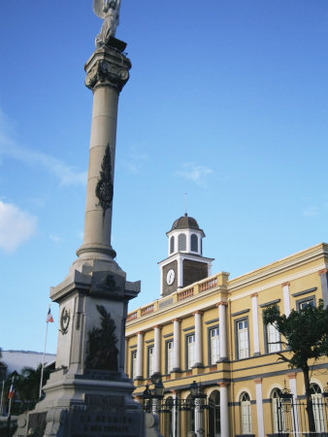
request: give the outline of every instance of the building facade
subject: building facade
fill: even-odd
[[[154,382],[154,377],[160,377],[164,386],[164,396],[160,416],[161,432],[166,437],[187,436],[189,431],[195,431],[197,436],[223,437],[244,435],[265,436],[300,433],[301,413],[297,411],[296,402],[304,399],[305,393],[303,374],[299,369],[290,369],[286,363],[280,361],[277,354],[281,349],[279,334],[274,326],[263,324],[263,310],[271,305],[277,305],[282,313],[288,315],[292,309],[299,309],[306,305],[317,305],[320,298],[328,305],[328,245],[322,243],[231,280],[226,272],[210,275],[191,283],[181,277],[190,270],[183,268],[183,262],[191,258],[197,270],[201,272],[206,263],[209,272],[211,258],[203,258],[200,248],[204,234],[194,219],[189,220],[177,220],[169,233],[169,251],[167,259],[159,263],[162,273],[162,297],[130,313],[126,325],[126,372],[134,381],[136,398],[142,402],[144,390]],[[317,432],[327,432],[324,391],[328,381],[327,359],[321,358],[313,366],[311,376]],[[188,408],[188,403],[191,399],[189,388],[193,381],[200,384],[206,397],[200,407],[201,422],[193,408]],[[282,392],[290,392],[295,405],[288,408],[282,405],[281,396]],[[180,234],[185,234],[186,240],[180,237],[183,245],[178,245]],[[197,269],[197,262],[203,266]]]

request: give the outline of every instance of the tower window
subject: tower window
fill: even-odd
[[[192,234],[191,237],[191,251],[196,252],[198,252],[198,238],[196,234]]]
[[[175,241],[174,236],[171,236],[170,241],[170,254],[174,252],[174,245]]]
[[[186,235],[184,234],[179,234],[178,239],[178,250],[181,251],[186,251]]]

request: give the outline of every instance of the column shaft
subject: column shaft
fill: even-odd
[[[157,326],[154,329],[154,344],[153,363],[153,374],[160,374],[161,372],[160,352],[161,344],[161,327]]]
[[[290,305],[289,286],[289,282],[282,284],[283,290],[283,296],[284,310],[284,314],[288,317],[290,313]]]
[[[229,437],[229,420],[228,399],[228,388],[226,383],[219,383],[220,389],[220,414],[221,432],[221,436],[224,437]]]
[[[264,437],[264,425],[263,410],[262,389],[262,379],[257,379],[255,380],[256,388],[256,403],[257,415],[258,433],[258,437]]]
[[[203,366],[202,357],[202,313],[198,311],[194,313],[195,325],[195,363],[193,367],[201,367]]]
[[[143,377],[143,333],[138,332],[137,347],[137,351],[136,370],[136,378],[138,379],[142,379]]]
[[[258,318],[258,307],[257,303],[258,301],[257,297],[257,293],[255,293],[251,296],[252,302],[252,310],[253,330],[253,339],[254,355],[258,355],[260,354],[259,343],[259,339]]]
[[[173,338],[174,354],[173,371],[178,372],[180,371],[180,320],[176,319],[173,323],[173,330],[174,336]]]
[[[227,359],[227,340],[226,319],[226,308],[227,306],[225,302],[220,302],[218,306],[219,306],[219,338],[220,346],[219,344],[220,350],[220,361],[223,361]]]

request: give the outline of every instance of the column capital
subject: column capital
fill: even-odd
[[[224,301],[220,301],[216,303],[216,307],[223,306],[228,306],[228,302]]]
[[[262,382],[263,378],[255,378],[254,380],[255,384],[262,384]]]
[[[163,328],[162,327],[162,325],[161,325],[157,324],[159,325],[154,325],[153,328],[154,329],[158,328],[159,329]]]
[[[326,269],[322,269],[318,271],[318,273],[320,276],[327,273],[328,271],[328,269],[324,268]]]
[[[171,321],[175,322],[181,322],[182,319],[180,318],[176,318]]]
[[[129,78],[129,71],[132,65],[130,60],[116,47],[109,45],[102,48],[97,49],[86,63],[84,68],[87,74],[85,81],[85,85],[93,91],[99,87],[109,86],[116,89],[119,93]]]
[[[139,337],[139,335],[144,335],[145,332],[143,331],[139,331],[136,333]]]
[[[296,379],[297,373],[295,372],[290,372],[292,373],[288,373],[287,376],[289,379]]]
[[[229,386],[229,382],[222,382],[224,381],[216,383],[218,384],[220,388],[224,388]]]
[[[258,293],[256,292],[251,294],[251,298],[258,297]]]
[[[290,282],[287,281],[287,282],[282,283],[281,285],[282,287],[286,286],[290,286]]]
[[[199,314],[202,315],[205,313],[202,311],[198,310],[196,311],[195,311],[191,314],[195,315]]]

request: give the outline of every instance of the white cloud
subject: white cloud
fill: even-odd
[[[87,171],[80,172],[68,165],[64,162],[50,155],[40,152],[35,151],[19,146],[14,138],[14,130],[10,121],[0,109],[0,158],[4,156],[10,157],[21,161],[33,167],[40,167],[56,177],[62,186],[75,185],[85,185],[87,180]]]
[[[60,236],[54,234],[50,234],[49,236],[50,240],[54,242],[56,244],[58,244],[62,242],[63,241],[65,240]]]
[[[31,237],[36,232],[37,218],[19,209],[16,205],[0,201],[0,249],[7,253],[14,252],[17,248]]]
[[[138,151],[137,148],[133,148],[128,155],[125,160],[125,163],[129,171],[136,174],[140,172],[142,168],[147,162],[149,159],[148,155],[146,153]]]
[[[303,215],[309,217],[313,217],[319,215],[319,211],[317,207],[315,206],[311,206],[303,210]]]
[[[201,165],[190,162],[188,162],[183,164],[182,169],[176,172],[177,177],[178,176],[192,181],[199,185],[204,185],[206,180],[206,177],[212,173],[214,172],[211,168]]]

